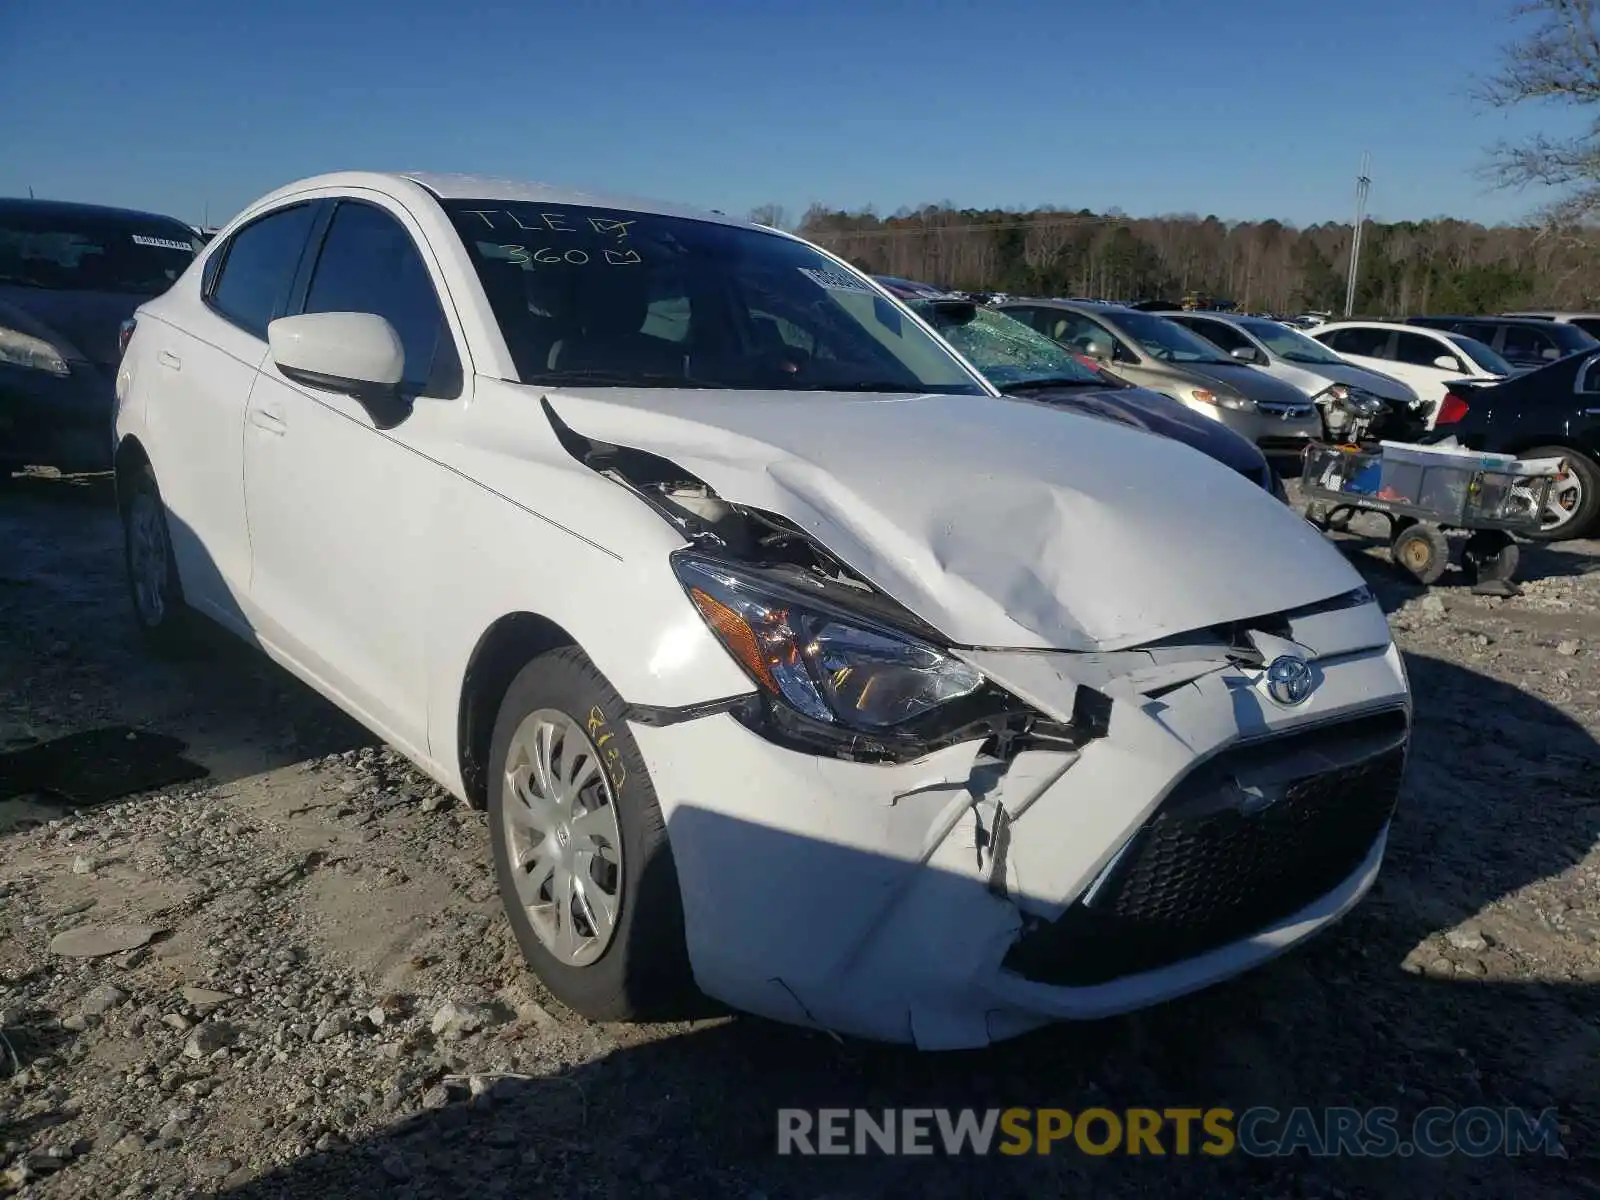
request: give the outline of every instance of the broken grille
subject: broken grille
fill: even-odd
[[[1322,897],[1351,875],[1364,860],[1395,809],[1406,755],[1406,720],[1397,711],[1236,748],[1211,761],[1183,780],[1089,889],[1060,919],[1027,932],[1008,953],[1006,967],[1034,981],[1086,987],[1181,961],[1268,928]]]

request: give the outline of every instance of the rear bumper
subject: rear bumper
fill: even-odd
[[[74,362],[72,374],[62,378],[41,371],[0,364],[0,462],[16,465],[49,465],[65,471],[97,471],[110,469],[112,457],[112,426],[115,402],[112,380],[96,367]]]
[[[701,988],[738,1008],[789,1022],[931,1049],[975,1048],[1056,1020],[1112,1015],[1192,992],[1265,962],[1345,914],[1371,886],[1381,861],[1399,776],[1386,780],[1377,804],[1306,774],[1301,782],[1317,792],[1315,830],[1349,828],[1336,854],[1294,837],[1300,801],[1284,800],[1275,832],[1230,809],[1222,839],[1191,827],[1152,858],[1138,849],[1178,803],[1189,804],[1202,769],[1252,741],[1277,746],[1386,711],[1400,720],[1402,751],[1410,700],[1397,649],[1391,644],[1332,657],[1319,664],[1318,690],[1299,710],[1266,703],[1250,674],[1231,667],[1150,700],[1115,700],[1108,734],[1073,752],[1027,751],[1003,764],[980,758],[976,742],[944,749],[907,765],[871,765],[806,755],[774,746],[726,714],[664,728],[634,726],[666,819],[684,902],[689,955]],[[1068,940],[1064,955],[1039,952],[1083,909],[1110,901],[1120,928],[1146,934],[1143,953],[1106,964],[1106,946]],[[1119,865],[1167,880],[1154,891],[1117,880]],[[1248,867],[1257,850],[1276,874],[1252,875]],[[1203,910],[1213,881],[1226,893],[1212,911]],[[1163,862],[1174,845],[1182,861]]]

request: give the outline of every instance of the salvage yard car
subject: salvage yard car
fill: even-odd
[[[1210,342],[1236,360],[1250,364],[1295,387],[1322,410],[1326,435],[1335,432],[1326,412],[1336,404],[1366,401],[1365,406],[1377,410],[1369,429],[1373,437],[1404,441],[1424,433],[1432,406],[1422,400],[1414,389],[1400,379],[1351,363],[1308,336],[1277,321],[1254,316],[1219,313],[1166,312],[1162,315]]]
[[[66,471],[106,470],[110,468],[113,378],[119,356],[119,327],[140,303],[163,292],[189,266],[201,242],[194,228],[164,216],[91,205],[28,199],[0,199],[0,477],[23,465],[48,465]]]
[[[1078,413],[1114,420],[1183,442],[1258,483],[1287,503],[1283,481],[1255,444],[1217,422],[1206,419],[1168,397],[1121,381],[1109,372],[1093,368],[1060,345],[1007,314],[965,300],[945,297],[930,299],[907,299],[907,303],[1004,395],[1021,401],[1053,405]]]
[[[901,302],[843,261],[795,237],[710,213],[474,177],[347,173],[300,181],[257,201],[224,229],[171,291],[141,308],[119,375],[117,480],[134,614],[156,645],[175,645],[193,611],[229,626],[374,730],[460,799],[487,808],[499,894],[525,957],[556,998],[596,1020],[668,1016],[710,997],[780,1020],[928,1047],[979,1046],[1056,1019],[1116,1013],[1196,990],[1264,962],[1356,905],[1378,873],[1407,751],[1411,711],[1406,676],[1383,614],[1344,557],[1263,488],[1180,444],[1111,422],[1003,399]]]
[[[1215,345],[1164,318],[1121,305],[1043,300],[1016,300],[998,307],[1054,340],[1101,363],[1118,376],[1169,397],[1248,438],[1269,452],[1298,451],[1322,433],[1322,422],[1314,405],[1295,387],[1224,355]]]

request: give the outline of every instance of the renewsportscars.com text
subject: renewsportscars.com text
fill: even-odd
[[[1237,1111],[1226,1107],[1083,1109],[1013,1107],[1006,1109],[780,1109],[777,1148],[779,1155],[1021,1155],[1061,1153],[1223,1157],[1228,1155],[1341,1157],[1543,1155],[1566,1158],[1556,1110],[1429,1107],[1406,1119],[1396,1108],[1251,1108]]]

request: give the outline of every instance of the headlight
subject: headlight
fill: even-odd
[[[71,371],[57,348],[41,339],[0,325],[0,361],[25,368],[43,370],[59,377],[66,377]]]
[[[810,720],[869,734],[889,732],[908,725],[984,687],[986,680],[976,670],[924,640],[720,562],[682,554],[673,557],[674,570],[707,624],[762,691]]]
[[[1192,399],[1199,403],[1235,410],[1242,410],[1251,407],[1251,402],[1243,397],[1230,394],[1219,394],[1209,389],[1203,388],[1190,389],[1189,395]]]

